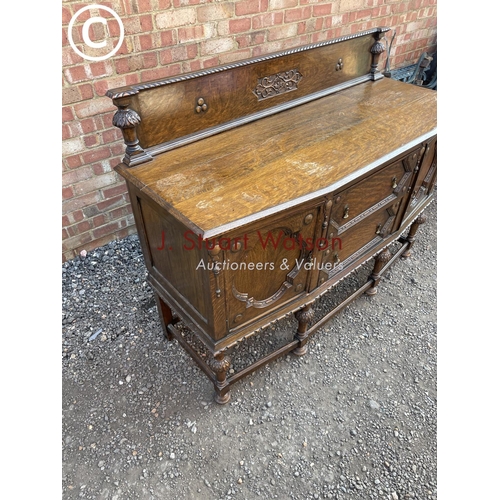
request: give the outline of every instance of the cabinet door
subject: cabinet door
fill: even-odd
[[[436,156],[437,150],[437,138],[433,137],[424,143],[419,151],[418,160],[414,165],[414,177],[412,181],[412,186],[409,195],[409,199],[405,213],[405,218],[411,215],[413,211],[424,198],[431,193],[435,181],[437,166]]]
[[[223,271],[229,332],[239,329],[250,321],[257,318],[305,293],[310,277],[310,272],[305,264],[310,261],[323,218],[319,216],[323,209],[321,205],[317,204],[309,209],[281,216],[270,222],[262,221],[261,225],[255,226],[249,231],[231,238],[231,249],[225,252]]]

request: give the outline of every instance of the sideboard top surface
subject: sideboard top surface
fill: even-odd
[[[208,238],[338,188],[353,180],[358,175],[378,166],[383,160],[414,141],[434,133],[437,128],[437,93],[433,91],[386,78],[377,81],[363,83],[291,109],[172,150],[157,156],[153,161],[130,168],[121,165],[117,168],[126,179],[203,237]]]

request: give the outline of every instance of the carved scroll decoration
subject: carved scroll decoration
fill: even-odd
[[[296,68],[288,71],[279,73],[261,78],[258,79],[258,83],[253,92],[257,97],[259,101],[295,90],[297,90],[299,81],[303,78],[301,74]]]
[[[240,292],[233,283],[232,288],[233,296],[238,300],[245,303],[246,308],[254,307],[255,308],[265,308],[277,301],[294,283],[295,279],[300,272],[300,268],[296,263],[303,262],[307,262],[310,257],[312,252],[306,250],[305,242],[302,242],[302,247],[298,258],[295,265],[286,276],[285,279],[278,290],[274,294],[267,298],[262,300],[257,300],[253,297],[250,297],[248,293]],[[299,232],[293,233],[289,228],[281,228],[288,237],[295,238],[298,243],[299,241]]]

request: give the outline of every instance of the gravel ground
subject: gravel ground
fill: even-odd
[[[291,354],[268,365],[233,386],[231,402],[223,407],[213,402],[213,386],[176,341],[168,343],[163,337],[137,236],[113,242],[63,265],[62,396],[62,496],[66,499],[297,499],[437,499],[437,428],[436,233],[436,201],[427,208],[428,221],[420,230],[410,259],[397,262],[383,278],[377,296],[359,298],[318,331],[309,344],[309,352],[300,359]],[[243,361],[293,334],[296,323],[292,315],[273,325],[236,351],[232,368],[237,370]],[[371,261],[315,304],[319,316],[370,273]]]

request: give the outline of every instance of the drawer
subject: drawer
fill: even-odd
[[[365,213],[367,210],[374,211],[390,203],[397,198],[399,194],[407,191],[411,176],[411,172],[407,171],[403,159],[390,164],[371,176],[349,188],[339,193],[334,195],[331,216],[332,223],[338,230],[340,234],[365,218]]]
[[[332,238],[333,231],[329,235],[329,244],[327,248],[321,252],[321,270],[319,277],[318,286],[339,272],[345,270],[351,266],[355,266],[371,249],[377,245],[387,236],[393,232],[396,215],[400,205],[400,200],[395,200],[394,203],[388,205],[383,208],[369,214],[358,223],[354,225],[336,237]]]

